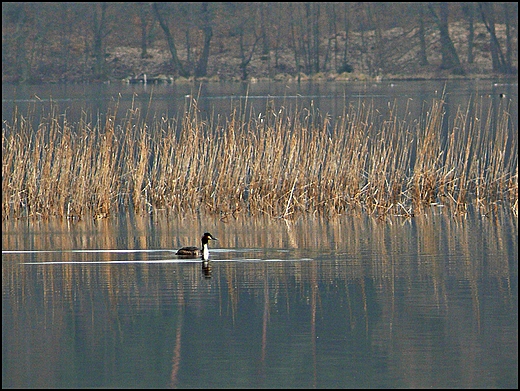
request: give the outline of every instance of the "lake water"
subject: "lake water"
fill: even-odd
[[[302,216],[294,221],[244,216],[226,219],[195,215],[180,216],[159,212],[143,216],[130,212],[103,220],[2,220],[2,388],[341,388],[518,388],[518,217],[506,206],[485,217],[470,209],[465,216],[454,216],[434,207],[426,213],[409,219],[394,217],[381,220],[353,212],[330,219],[318,216]],[[448,114],[478,98],[491,108],[510,101],[513,132],[517,132],[518,82],[480,81],[357,83],[311,83],[305,84],[259,83],[248,86],[237,83],[150,86],[136,85],[2,86],[3,120],[10,120],[14,104],[24,113],[31,104],[38,116],[53,101],[72,118],[83,108],[103,116],[105,108],[119,98],[122,112],[132,106],[132,99],[146,111],[152,94],[151,115],[176,115],[184,109],[188,94],[197,96],[200,111],[209,115],[228,112],[234,103],[248,101],[259,113],[274,99],[276,105],[314,106],[336,117],[347,103],[370,102],[382,112],[394,103],[415,119],[427,104],[445,91]],[[211,261],[208,269],[198,260],[178,259],[174,251],[184,245],[199,245],[200,237],[207,230],[219,239],[211,244]]]
[[[518,384],[518,218],[503,212],[492,218],[471,214],[463,218],[452,218],[434,209],[430,213],[410,219],[375,220],[365,215],[347,215],[334,218],[304,217],[292,222],[272,218],[223,221],[213,218],[166,216],[121,216],[99,221],[2,222],[3,328],[3,386],[20,388],[139,387],[218,388],[222,387],[353,388],[515,388]],[[211,243],[211,270],[204,269],[201,261],[178,259],[173,252],[183,245],[197,245],[199,232],[210,231],[219,240]]]
[[[385,118],[391,113],[401,118],[416,120],[430,108],[433,99],[444,99],[446,117],[455,116],[458,108],[464,111],[472,108],[474,101],[481,105],[485,122],[488,106],[496,110],[501,105],[508,105],[514,129],[518,127],[518,80],[495,80],[386,81],[378,83],[372,82],[313,82],[299,83],[263,82],[248,84],[228,82],[224,83],[171,84],[150,85],[103,84],[41,85],[23,86],[2,85],[2,119],[11,121],[14,106],[24,115],[30,107],[34,112],[34,126],[38,124],[41,116],[49,112],[51,104],[57,106],[59,113],[66,113],[69,122],[78,121],[83,110],[93,114],[93,118],[103,117],[107,109],[117,107],[121,118],[132,107],[141,109],[143,117],[171,118],[181,116],[191,98],[196,97],[197,107],[203,117],[211,118],[228,115],[230,111],[240,106],[248,108],[245,112],[259,115],[269,109],[287,108],[312,111],[316,110],[334,119],[343,114],[345,106],[362,104],[371,105]]]

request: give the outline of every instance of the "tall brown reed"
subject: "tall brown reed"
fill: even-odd
[[[2,136],[2,218],[62,216],[68,218],[103,217],[131,208],[139,212],[165,210],[172,213],[205,212],[225,217],[245,213],[252,215],[264,214],[275,217],[292,218],[302,213],[337,215],[352,209],[360,209],[375,216],[400,215],[409,217],[433,207],[445,207],[453,213],[463,213],[472,204],[486,214],[502,202],[518,212],[518,137],[511,127],[507,104],[484,112],[479,101],[458,110],[453,120],[445,118],[443,100],[434,100],[421,118],[398,118],[396,105],[389,104],[387,117],[366,102],[344,108],[341,116],[334,121],[315,107],[277,107],[270,101],[263,113],[257,113],[247,105],[238,106],[226,117],[202,118],[195,99],[191,99],[181,118],[141,118],[141,111],[135,104],[119,119],[118,106],[108,111],[103,123],[84,112],[77,123],[72,123],[53,106],[48,115],[42,117],[37,130],[31,127],[31,112],[26,116],[15,113],[11,124],[4,122]],[[442,132],[447,120],[449,124],[447,134]]]

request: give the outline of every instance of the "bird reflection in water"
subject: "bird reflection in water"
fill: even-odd
[[[211,278],[212,274],[212,268],[210,263],[209,260],[203,260],[202,263],[202,272],[204,277],[208,279]]]

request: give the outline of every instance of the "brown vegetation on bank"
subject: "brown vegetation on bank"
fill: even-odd
[[[4,123],[2,138],[2,218],[45,218],[56,216],[71,219],[92,217],[100,219],[130,208],[142,214],[162,210],[172,213],[199,212],[226,217],[242,214],[255,215],[263,214],[290,220],[303,213],[333,216],[360,209],[379,218],[392,215],[410,217],[433,208],[444,208],[452,214],[464,213],[470,204],[487,214],[501,204],[518,211],[518,134],[510,130],[509,108],[504,100],[495,111],[484,112],[478,102],[475,110],[460,108],[453,119],[444,118],[443,100],[434,100],[421,119],[397,118],[392,110],[387,118],[381,118],[377,110],[363,103],[356,107],[345,107],[343,115],[334,122],[314,108],[268,106],[264,114],[255,113],[247,106],[237,107],[229,117],[201,118],[196,99],[191,99],[182,118],[166,118],[142,119],[140,109],[132,109],[121,115],[116,104],[101,124],[86,113],[77,124],[68,123],[66,115],[54,110],[42,119],[37,130],[32,129],[30,118],[35,113],[15,113],[11,124]],[[448,135],[442,136],[443,122],[450,120]]]

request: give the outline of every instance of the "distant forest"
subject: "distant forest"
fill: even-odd
[[[2,2],[2,82],[22,83],[100,81],[140,78],[146,73],[150,78],[170,80],[182,78],[204,78],[218,80],[248,80],[254,77],[276,78],[282,75],[308,75],[356,73],[372,78],[388,75],[415,75],[423,73],[439,72],[444,75],[462,75],[483,73],[501,75],[517,75],[518,59],[518,2],[434,2],[430,3],[346,2],[296,2],[292,3],[240,2],[113,2],[72,3],[68,2]]]

